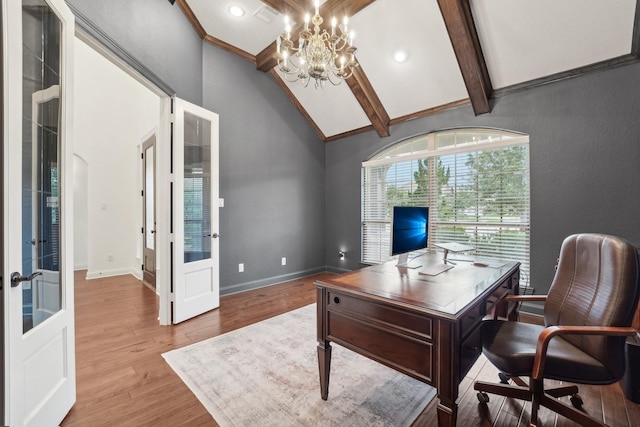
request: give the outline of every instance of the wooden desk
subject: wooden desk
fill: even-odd
[[[336,276],[329,280],[317,281],[317,330],[321,396],[325,401],[328,397],[331,354],[331,341],[437,388],[439,401],[437,409],[439,427],[456,426],[458,385],[481,353],[480,324],[482,318],[496,311],[502,317],[515,312],[515,307],[497,303],[504,295],[518,293],[519,263],[509,262],[499,268],[477,267],[467,262],[460,262],[452,269],[435,276],[419,275],[419,271],[395,266],[394,261]],[[442,262],[442,254],[428,254],[420,258],[424,268]]]

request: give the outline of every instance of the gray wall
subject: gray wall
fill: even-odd
[[[177,95],[220,114],[220,189],[226,205],[221,210],[221,288],[222,294],[259,286],[324,267],[338,271],[360,268],[360,163],[381,148],[412,135],[455,127],[473,126],[494,127],[530,134],[531,172],[531,281],[538,293],[547,291],[560,245],[566,235],[577,232],[599,232],[615,234],[640,244],[640,101],[640,63],[509,94],[494,100],[492,112],[475,118],[469,105],[392,127],[390,137],[380,139],[373,131],[324,145],[319,142],[307,124],[269,75],[256,71],[254,64],[202,42],[178,8],[163,0],[67,0],[177,91]],[[346,250],[346,260],[338,261],[338,250]],[[286,268],[279,265],[282,255],[289,259]],[[245,262],[246,273],[238,273],[239,262]]]
[[[325,269],[324,249],[325,177],[325,145],[317,137],[310,126],[270,75],[257,70],[255,64],[206,43],[203,47],[204,67],[204,107],[220,115],[220,195],[225,201],[225,207],[220,209],[220,234],[221,293],[225,294],[311,274]],[[238,263],[245,263],[245,272],[238,273]],[[287,266],[281,266],[281,257],[287,257]]]
[[[65,0],[131,55],[149,69],[168,85],[176,91],[177,96],[198,105],[202,105],[202,41],[177,5],[173,6],[166,0]]]
[[[404,123],[391,128],[391,136],[382,139],[372,132],[327,144],[326,151],[326,264],[333,269],[354,269],[360,267],[360,163],[385,146],[413,135],[449,128],[470,126],[491,127],[523,132],[530,135],[531,199],[531,283],[538,293],[545,293],[553,277],[555,261],[562,241],[569,234],[580,232],[598,232],[618,235],[640,245],[640,63],[606,71],[566,80],[502,96],[494,100],[491,114],[474,117],[470,106],[461,107],[429,117]],[[338,249],[347,249],[347,260],[338,262]]]
[[[254,64],[202,41],[177,5],[172,6],[167,0],[66,0],[77,10],[124,49],[176,91],[177,96],[220,114],[220,196],[225,199],[225,207],[220,209],[220,265],[221,293],[225,294],[275,283],[325,270],[324,253],[324,145],[270,75],[257,71]],[[238,263],[245,263],[245,273],[238,273]],[[287,266],[281,266],[281,257],[287,257]]]

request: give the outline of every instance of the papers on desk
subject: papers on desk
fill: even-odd
[[[446,264],[442,263],[444,264],[438,264],[427,267],[422,268],[417,272],[422,275],[435,276],[454,267],[453,265]]]
[[[494,260],[482,259],[480,260],[474,260],[474,262],[476,262],[486,264],[486,267],[493,268],[500,268],[506,265],[508,263],[507,262],[499,260]]]

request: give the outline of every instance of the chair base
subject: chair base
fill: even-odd
[[[501,381],[508,377],[515,385],[500,383],[492,383],[477,381],[474,385],[474,389],[478,392],[477,396],[480,403],[485,404],[489,401],[488,393],[509,397],[532,402],[531,418],[530,426],[534,427],[538,424],[537,415],[539,406],[544,406],[561,415],[586,427],[606,427],[606,424],[595,418],[583,412],[579,409],[582,405],[582,400],[578,394],[578,387],[574,385],[567,385],[552,387],[545,389],[540,393],[535,393],[534,388],[518,377],[509,377],[504,374],[500,376]],[[573,407],[557,399],[564,396],[570,396]]]

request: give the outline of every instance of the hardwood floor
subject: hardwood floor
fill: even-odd
[[[75,286],[76,328],[77,401],[61,426],[101,426],[106,425],[129,426],[216,426],[215,421],[168,365],[160,355],[164,352],[228,332],[315,302],[315,288],[313,283],[320,275],[256,290],[222,297],[220,308],[175,326],[159,326],[157,321],[158,309],[155,293],[132,276],[123,276],[86,281],[83,272],[77,272]],[[481,356],[460,385],[458,426],[527,426],[530,407],[522,401],[492,396],[487,408],[478,404],[472,382],[477,379],[497,381],[497,370]],[[626,400],[618,383],[607,387],[580,386],[580,392],[588,412],[603,419],[611,426],[640,426],[640,405]],[[435,399],[414,423],[414,427],[437,426]],[[543,409],[539,415],[545,426],[565,427],[576,424]]]

